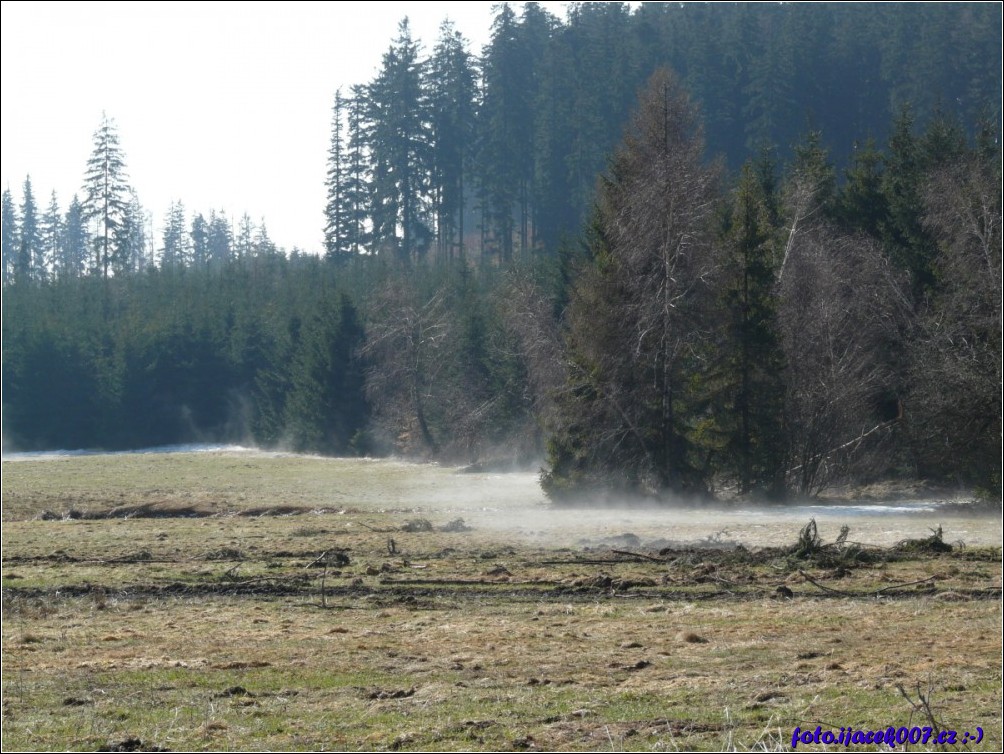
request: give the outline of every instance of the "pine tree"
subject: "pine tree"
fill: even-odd
[[[204,269],[208,263],[209,259],[209,226],[202,213],[197,213],[192,219],[190,235],[192,246],[191,266],[196,269]]]
[[[340,89],[336,92],[332,112],[331,137],[328,154],[328,164],[326,181],[327,193],[324,234],[325,255],[328,260],[347,258],[352,254],[351,247],[352,210],[349,187],[350,175],[346,142],[344,136],[346,104]]]
[[[124,154],[120,146],[115,122],[104,116],[100,125],[94,136],[94,149],[86,167],[82,201],[85,219],[94,226],[94,255],[92,271],[107,279],[115,250],[123,245],[123,229],[131,198],[126,171]]]
[[[21,208],[20,243],[17,259],[15,276],[19,282],[25,282],[31,280],[39,280],[39,271],[35,265],[42,252],[42,246],[39,225],[37,206],[33,193],[30,175],[25,180],[23,187],[23,200]]]
[[[729,330],[724,360],[725,380],[730,397],[724,414],[729,425],[726,452],[735,463],[740,494],[760,492],[776,498],[785,492],[785,452],[782,421],[784,406],[783,362],[776,322],[775,278],[779,241],[776,226],[772,223],[771,206],[775,200],[763,190],[774,182],[748,163],[742,171],[728,220],[725,238],[726,258],[724,306],[729,316]]]
[[[882,188],[883,157],[876,148],[873,140],[869,139],[859,148],[855,149],[850,167],[845,171],[845,180],[836,202],[835,215],[846,228],[863,231],[876,239],[880,238],[883,225],[888,222],[888,208],[885,195]]]
[[[493,23],[491,40],[485,51],[482,62],[483,98],[479,116],[480,147],[479,152],[479,188],[487,233],[502,261],[509,261],[513,256],[517,214],[519,212],[521,237],[527,238],[522,226],[527,213],[519,211],[525,207],[533,171],[526,168],[533,160],[533,120],[532,109],[535,89],[531,62],[519,36],[519,24],[515,13],[507,2],[499,6]]]
[[[535,111],[534,158],[534,235],[543,248],[555,252],[559,247],[563,234],[572,234],[586,222],[587,207],[576,204],[572,188],[577,178],[570,169],[570,151],[578,115],[575,110],[574,93],[567,84],[575,78],[576,61],[572,52],[572,41],[566,29],[560,28],[556,32],[541,64],[544,74],[541,79]],[[595,185],[595,173],[590,178],[590,194]]]
[[[364,376],[359,354],[364,338],[364,332],[356,310],[350,298],[343,293],[336,312],[331,304],[324,302],[318,314],[305,325],[298,341],[291,371],[291,388],[285,406],[286,426],[296,449],[340,453],[363,450],[354,444],[365,425],[368,411],[364,391]]]
[[[279,253],[279,249],[270,237],[264,220],[263,218],[256,228],[253,243],[253,254],[257,257],[267,257],[275,255]]]
[[[629,27],[629,7],[620,3],[588,3],[571,7],[566,30],[574,60],[572,71],[572,110],[575,114],[570,131],[566,136],[568,153],[566,158],[572,203],[582,213],[591,203],[595,187],[595,176],[603,172],[606,158],[620,137],[625,114],[629,113],[637,94],[636,80],[628,48],[631,38]],[[585,219],[582,215],[574,219],[579,222]]]
[[[180,200],[171,203],[165,218],[160,253],[160,263],[162,268],[181,267],[187,266],[190,260],[190,250],[189,237],[187,233],[187,223],[184,206]]]
[[[242,261],[250,259],[253,253],[253,246],[254,226],[249,215],[245,212],[241,218],[238,228],[235,240],[234,251],[237,259]]]
[[[8,187],[2,193],[2,249],[3,281],[4,285],[13,283],[16,279],[17,258],[19,253],[19,220],[17,210],[11,191]]]
[[[352,89],[352,96],[347,102],[347,135],[348,139],[345,196],[345,200],[349,210],[347,238],[351,255],[355,258],[372,244],[372,235],[367,227],[371,216],[370,177],[370,165],[367,147],[367,136],[364,124],[365,118],[365,87],[357,86]]]
[[[147,247],[147,215],[140,202],[138,196],[134,190],[130,190],[130,196],[118,235],[112,260],[113,273],[117,275],[139,271],[145,268],[149,261]]]
[[[419,44],[412,39],[409,24],[406,17],[399,25],[399,35],[383,58],[382,68],[377,77],[367,88],[365,106],[369,145],[373,167],[373,230],[377,244],[395,249],[399,259],[405,261],[424,254],[431,240],[430,217],[430,192],[431,154],[428,100],[423,85],[425,64],[420,58]]]
[[[83,207],[76,193],[72,199],[65,215],[63,226],[63,235],[60,258],[57,263],[59,276],[64,279],[80,277],[86,270],[88,254],[88,237]]]
[[[476,91],[474,64],[462,36],[449,21],[444,21],[440,28],[440,35],[429,64],[427,87],[430,93],[431,135],[433,146],[432,181],[436,218],[436,232],[440,256],[451,258],[456,250],[463,259],[464,249],[465,178],[469,168],[473,146]]]
[[[50,196],[50,204],[42,218],[41,223],[40,254],[36,255],[34,266],[38,273],[40,280],[47,281],[55,277],[56,268],[61,254],[64,233],[63,222],[55,190]]]
[[[208,260],[209,265],[218,268],[222,267],[229,262],[232,256],[233,239],[230,224],[222,210],[219,214],[212,210],[207,227],[207,236],[206,240]]]
[[[922,186],[924,179],[924,156],[914,130],[914,118],[910,109],[904,106],[896,119],[885,159],[885,168],[882,178],[882,186],[889,215],[882,227],[883,241],[891,258],[912,276],[915,295],[919,298],[935,282],[934,265],[936,245],[922,224],[923,205]]]

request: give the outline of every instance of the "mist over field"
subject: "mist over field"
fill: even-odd
[[[249,507],[289,506],[290,512],[326,519],[347,508],[376,512],[396,511],[428,519],[439,525],[460,518],[476,530],[509,537],[515,542],[552,546],[657,550],[669,547],[763,547],[787,544],[810,517],[818,520],[821,537],[835,539],[846,523],[857,539],[886,547],[908,538],[926,536],[934,526],[942,525],[948,538],[973,546],[1001,545],[1001,532],[989,523],[1000,519],[999,509],[942,491],[872,488],[866,493],[783,505],[748,502],[643,501],[636,498],[581,498],[554,505],[541,490],[538,472],[487,473],[437,464],[388,459],[342,459],[236,446],[195,444],[106,453],[78,451],[8,453],[2,458],[6,469],[28,464],[67,487],[46,508],[91,504],[102,508],[126,494],[137,506],[155,504],[168,516],[173,506],[205,497],[214,501],[199,514],[229,516]],[[272,499],[261,494],[278,478],[284,493]]]

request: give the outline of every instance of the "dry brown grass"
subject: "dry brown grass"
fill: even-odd
[[[921,723],[897,688],[931,687],[932,707],[948,729],[984,728],[983,751],[1001,746],[1000,551],[970,549],[932,556],[920,552],[849,563],[847,568],[770,553],[696,549],[632,556],[605,546],[561,548],[475,525],[474,532],[442,532],[458,511],[437,501],[455,480],[448,470],[303,459],[252,459],[266,470],[244,483],[236,458],[126,458],[130,462],[102,488],[99,477],[118,467],[106,457],[78,459],[57,474],[50,470],[64,461],[4,463],[3,749],[96,749],[132,739],[167,749],[635,750],[788,748],[794,726],[873,728]],[[94,514],[143,504],[154,489],[167,507],[192,499],[203,517],[32,520],[37,513],[86,498]],[[239,511],[288,504],[291,499],[313,514],[240,516]],[[333,468],[347,499],[328,506]],[[434,531],[401,531],[416,517],[430,520]],[[794,544],[799,526],[791,526],[784,544]],[[334,551],[349,557],[337,566]]]

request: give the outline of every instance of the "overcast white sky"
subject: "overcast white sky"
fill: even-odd
[[[403,16],[409,16],[413,34],[428,52],[435,42],[442,19],[449,16],[478,52],[489,37],[492,2],[33,2],[4,0],[0,8],[2,182],[20,206],[23,180],[29,172],[38,205],[44,209],[54,188],[64,212],[74,192],[79,192],[92,138],[104,112],[116,121],[131,180],[158,231],[171,200],[182,199],[188,211],[224,210],[234,222],[246,211],[256,221],[264,216],[272,239],[281,245],[318,252],[322,240],[325,162],[330,130],[330,110],[335,89],[372,80]],[[563,19],[565,2],[544,2],[544,6]]]

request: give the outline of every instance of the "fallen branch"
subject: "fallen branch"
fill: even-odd
[[[501,581],[485,579],[399,579],[383,578],[379,580],[381,584],[399,586],[403,585],[462,586],[557,586],[559,582],[549,581]]]
[[[810,583],[824,591],[849,597],[864,596],[869,596],[866,594],[857,594],[840,590],[830,588],[814,580],[806,573],[803,570],[799,569],[798,573]]]
[[[666,564],[668,562],[663,558],[656,557],[641,553],[629,551],[617,550],[610,550],[615,554],[642,559],[662,564]],[[617,563],[621,561],[613,561]]]
[[[889,591],[910,586],[913,586],[926,583],[930,583],[933,585],[935,581],[935,577],[933,576],[924,579],[893,585],[876,590],[873,594],[877,595],[883,592]]]
[[[935,577],[929,577],[924,579],[892,585],[869,592],[849,592],[828,587],[815,580],[804,571],[800,569],[798,572],[805,580],[824,591],[831,593],[849,597],[869,597],[876,596],[882,593],[894,590],[926,583],[935,583]]]
[[[373,527],[361,521],[357,521],[356,523],[361,526],[373,532],[383,534],[387,533],[391,533],[399,531],[399,529],[395,527],[385,528],[379,528]]]
[[[604,565],[621,564],[627,562],[622,558],[614,559],[576,559],[546,560],[526,562],[523,565],[527,567],[553,565]],[[668,561],[659,560],[660,564]]]

